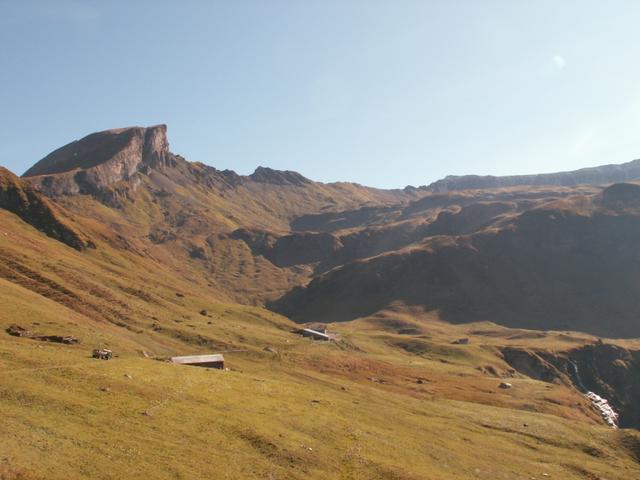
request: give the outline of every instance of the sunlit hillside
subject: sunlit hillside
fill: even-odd
[[[568,364],[579,362],[582,382],[610,400],[619,411],[621,427],[639,426],[638,340],[608,340],[577,332],[515,329],[471,317],[450,324],[446,312],[360,288],[362,280],[340,288],[343,298],[321,305],[322,293],[316,296],[313,319],[325,323],[334,340],[315,341],[296,334],[301,325],[264,307],[310,291],[346,271],[423,249],[432,242],[459,242],[466,235],[491,235],[522,219],[524,212],[546,205],[588,209],[601,190],[596,187],[480,191],[442,196],[425,192],[376,193],[359,186],[283,185],[274,181],[243,180],[255,192],[242,193],[243,186],[227,191],[198,183],[193,169],[203,168],[177,158],[175,165],[161,166],[96,191],[70,193],[47,191],[47,186],[69,179],[17,178],[4,170],[0,214],[0,403],[1,412],[0,478],[234,478],[438,479],[498,478],[629,479],[640,475],[640,435],[633,429],[612,429],[580,388]],[[172,364],[170,356],[221,353],[226,357],[223,371]],[[329,209],[314,193],[327,188],[348,190]],[[366,303],[345,300],[356,292],[387,301],[359,311]],[[110,349],[115,357],[107,361],[92,358],[93,349]],[[243,204],[246,195],[254,200],[257,214]],[[357,313],[348,318],[331,312],[337,308]],[[226,208],[237,208],[238,215],[231,218]]]

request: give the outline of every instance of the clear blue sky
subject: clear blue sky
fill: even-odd
[[[51,150],[94,131],[130,125],[168,124],[172,151],[222,169],[229,168],[247,174],[259,165],[295,170],[320,181],[348,180],[382,188],[425,184],[448,174],[516,174],[563,170],[640,158],[640,1],[538,0],[534,1],[280,0],[184,1],[0,0],[0,163],[19,174]]]

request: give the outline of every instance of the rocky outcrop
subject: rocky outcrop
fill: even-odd
[[[535,351],[514,347],[502,348],[503,359],[519,373],[534,379],[552,383],[572,384],[575,388],[588,397],[605,420],[609,418],[609,425],[614,415],[605,415],[609,403],[614,412],[620,412],[614,424],[623,427],[640,428],[640,352],[601,342],[597,342],[561,352],[543,351]]]
[[[312,183],[309,179],[298,173],[293,171],[280,171],[265,167],[259,167],[248,177],[253,181],[259,183],[264,183],[276,185],[292,185],[299,186]]]
[[[506,347],[501,350],[504,360],[519,373],[535,379],[550,383],[571,384],[567,374],[560,370],[543,358],[543,354],[538,353],[524,349],[512,347]]]
[[[150,169],[174,165],[175,160],[169,149],[165,125],[159,125],[148,128],[136,127],[109,130],[92,134],[71,143],[51,153],[38,162],[23,175],[39,190],[49,197],[64,195],[89,194],[114,203],[119,196],[126,195],[126,189],[135,188],[139,181],[138,174],[148,173]],[[125,180],[127,185],[117,185]]]
[[[70,143],[58,149],[46,156],[25,172],[24,177],[29,177],[64,173],[76,170],[88,170],[102,166],[106,173],[120,177],[127,174],[132,174],[142,162],[147,165],[167,164],[169,157],[169,146],[166,133],[166,125],[159,125],[147,128],[134,127],[108,130],[91,134],[81,139]],[[105,179],[109,178],[108,174]]]
[[[275,265],[279,267],[290,267],[295,265],[310,264],[326,261],[333,257],[342,246],[338,238],[329,233],[317,233],[311,232],[295,233],[278,237],[268,232],[243,229],[238,229],[231,234],[231,238],[242,240],[249,246],[254,254],[264,256]]]
[[[79,250],[89,247],[94,247],[93,242],[87,237],[72,226],[69,220],[65,218],[60,209],[45,198],[30,185],[20,179],[8,170],[0,167],[0,207],[17,215],[24,221],[49,236]]]
[[[596,185],[640,179],[640,159],[617,165],[607,165],[590,168],[586,168],[573,171],[532,175],[498,176],[480,176],[476,175],[448,176],[429,185],[425,188],[432,192],[440,193],[452,191],[472,189],[484,189],[510,187],[518,185],[530,185],[534,186],[545,185],[570,186],[585,184]]]

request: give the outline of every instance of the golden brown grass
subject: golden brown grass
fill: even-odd
[[[331,326],[342,336],[338,343],[317,343],[291,334],[291,321],[260,308],[227,303],[200,277],[138,253],[135,246],[121,250],[101,241],[95,251],[81,253],[49,239],[6,212],[0,211],[0,385],[0,478],[15,479],[133,478],[392,479],[546,478],[626,480],[640,476],[635,433],[621,434],[605,427],[581,397],[566,387],[515,377],[513,390],[499,391],[499,379],[484,374],[474,367],[486,364],[507,368],[494,351],[497,345],[546,343],[560,347],[587,340],[585,336],[552,334],[543,339],[531,332],[505,329],[489,324],[451,326],[409,311],[384,312],[379,316]],[[225,350],[229,372],[173,365],[160,360],[168,355]],[[71,334],[80,338],[79,345],[59,345],[5,335],[4,329],[13,322],[43,334]],[[90,359],[91,348],[112,347],[117,357],[107,362]],[[471,345],[454,347],[449,342],[460,336],[470,336]]]

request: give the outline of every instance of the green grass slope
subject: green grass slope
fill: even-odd
[[[189,479],[212,478],[243,479],[404,479],[539,478],[628,480],[640,476],[638,434],[607,428],[580,393],[564,385],[546,383],[515,375],[512,390],[499,390],[500,378],[477,369],[490,364],[500,373],[509,369],[497,352],[498,344],[536,345],[541,336],[484,324],[454,326],[416,316],[411,311],[393,311],[330,327],[341,337],[334,343],[317,343],[294,334],[291,320],[260,308],[230,303],[200,277],[131,248],[119,248],[96,237],[96,249],[79,252],[44,235],[9,212],[0,213],[0,479]],[[224,351],[228,370],[209,370],[166,363],[168,355]],[[15,323],[39,334],[75,335],[80,341],[74,346],[9,336],[4,329]],[[549,346],[592,342],[589,337],[549,335]],[[110,347],[117,356],[109,362],[91,359],[92,348]],[[471,345],[450,345],[459,335],[472,337]]]

